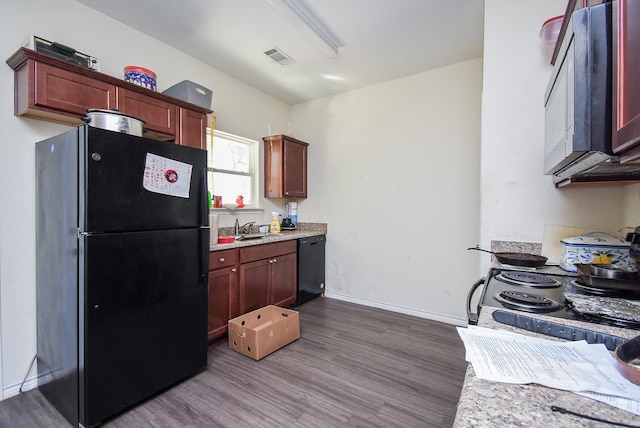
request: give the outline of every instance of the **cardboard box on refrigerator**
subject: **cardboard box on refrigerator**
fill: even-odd
[[[240,316],[228,321],[228,332],[229,348],[254,359],[259,360],[269,354],[300,338],[299,317],[298,312],[273,305],[270,305]]]

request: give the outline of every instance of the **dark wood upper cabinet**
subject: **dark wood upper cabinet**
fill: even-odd
[[[82,124],[80,117],[84,116],[88,106],[99,109],[112,109],[116,108],[117,87],[113,84],[84,75],[71,72],[67,70],[30,59],[15,72],[15,86],[16,92],[14,113],[18,116],[25,115],[59,123],[72,124]]]
[[[179,144],[205,149],[207,117],[211,110],[144,88],[114,77],[25,48],[20,48],[6,62],[14,71],[15,115],[39,119],[71,125],[80,125],[87,109],[101,109],[116,110],[144,120],[144,136],[160,140],[173,141]]]
[[[207,149],[206,144],[206,140],[207,116],[191,110],[183,108],[180,108],[180,125],[178,128],[181,133],[180,138],[181,144],[205,150]]]
[[[176,140],[176,129],[179,124],[176,111],[180,109],[173,104],[163,100],[151,97],[146,94],[136,92],[123,88],[119,88],[118,93],[118,110],[123,113],[130,115],[145,121],[144,130],[145,136],[161,140]]]
[[[640,1],[634,0],[614,0],[613,5],[613,76],[614,80],[613,117],[613,151],[620,154],[622,162],[640,161],[640,20]]]
[[[264,167],[265,187],[264,192],[266,198],[307,198],[307,155],[308,143],[296,139],[285,135],[275,135],[263,138],[264,144]]]

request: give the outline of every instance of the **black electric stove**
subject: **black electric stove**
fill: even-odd
[[[577,295],[588,300],[603,297],[623,298],[629,300],[640,300],[640,291],[614,290],[595,288],[586,285],[576,276],[492,268],[486,278],[482,278],[472,286],[467,299],[468,324],[477,324],[478,317],[483,307],[505,308],[531,314],[541,314],[552,317],[570,319],[636,329],[640,329],[640,322],[624,319],[585,314],[574,310],[571,303],[564,295]],[[471,313],[471,301],[477,290],[481,290],[476,313]]]

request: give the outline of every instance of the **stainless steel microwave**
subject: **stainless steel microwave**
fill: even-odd
[[[620,164],[619,159],[612,151],[612,25],[611,2],[574,10],[571,16],[545,94],[545,140],[544,173],[553,176],[553,181],[557,186],[576,181],[614,181],[626,179],[640,179],[640,165]]]

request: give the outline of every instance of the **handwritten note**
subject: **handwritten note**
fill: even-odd
[[[143,187],[147,190],[151,192],[184,198],[189,198],[191,179],[193,166],[189,164],[150,153],[147,153],[146,157],[143,181]]]

